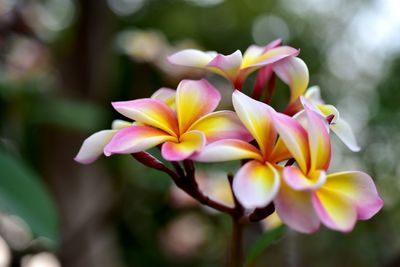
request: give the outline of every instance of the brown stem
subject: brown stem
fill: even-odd
[[[229,259],[228,266],[231,267],[242,267],[243,265],[244,256],[243,251],[243,236],[244,224],[240,222],[241,221],[237,218],[233,217],[232,231],[232,235]]]

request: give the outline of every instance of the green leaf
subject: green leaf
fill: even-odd
[[[37,175],[21,161],[11,155],[0,148],[0,168],[1,172],[0,179],[0,210],[12,214],[16,215],[23,219],[30,227],[35,236],[50,239],[51,243],[48,245],[55,247],[59,241],[58,230],[58,221],[56,209],[53,202],[48,192]]]
[[[244,266],[252,266],[255,262],[258,257],[262,254],[271,243],[283,234],[286,228],[287,227],[283,224],[276,228],[271,231],[265,233],[258,238],[255,242],[250,249],[246,260],[246,265]]]

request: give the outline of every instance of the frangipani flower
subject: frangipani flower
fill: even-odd
[[[321,97],[320,90],[319,86],[313,86],[308,89],[305,94],[304,97],[308,100],[314,105],[315,105],[317,109],[321,114],[325,116],[334,115],[333,119],[329,126],[330,128],[349,149],[355,152],[359,151],[361,149],[357,143],[356,139],[348,122],[343,119],[340,115],[338,110],[332,105],[325,104]]]
[[[213,112],[217,106],[221,98],[219,92],[209,83],[205,80],[196,81],[190,80],[183,80],[178,86],[175,97],[175,101],[176,111],[170,107],[163,101],[156,99],[139,99],[130,101],[118,102],[113,102],[113,107],[120,113],[138,123],[118,131],[104,149],[105,156],[117,153],[122,154],[127,154],[140,152],[156,146],[162,144],[161,151],[164,158],[171,161],[177,161],[189,158],[193,154],[197,151],[202,149],[206,143],[226,138],[236,138],[249,141],[251,137],[247,131],[242,125],[233,111],[223,111]],[[165,93],[166,99],[170,99],[171,91]]]
[[[193,158],[198,161],[211,162],[225,161],[241,159],[251,159],[240,168],[234,177],[233,184],[233,189],[237,198],[241,202],[244,207],[249,209],[266,206],[273,200],[279,189],[280,185],[280,176],[275,163],[291,157],[289,152],[282,142],[275,142],[277,137],[277,133],[273,124],[270,112],[272,108],[265,104],[255,100],[236,90],[233,94],[232,99],[235,110],[239,118],[254,138],[258,145],[258,148],[248,143],[241,140],[231,139],[225,139],[211,143],[205,147]]]
[[[280,46],[282,40],[278,39],[263,47],[253,45],[248,48],[243,55],[239,50],[229,55],[224,55],[209,51],[210,52],[204,52],[194,49],[189,49],[183,50],[172,55],[168,58],[171,63],[184,66],[206,69],[222,76],[229,80],[236,89],[241,89],[245,79],[250,73],[266,65],[270,65],[288,57],[298,56],[299,50],[293,48],[288,46]]]
[[[370,218],[381,209],[383,202],[379,196],[371,177],[363,172],[355,171],[327,174],[331,156],[331,146],[326,119],[315,111],[305,99],[304,106],[307,121],[305,127],[293,118],[276,112],[272,114],[273,122],[281,139],[293,156],[298,166],[283,167],[281,186],[278,194],[274,201],[277,213],[283,221],[291,227],[300,232],[309,233],[316,231],[321,222],[329,228],[347,233],[352,230],[357,220],[365,220]]]

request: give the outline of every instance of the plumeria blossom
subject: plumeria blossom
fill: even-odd
[[[246,209],[253,209],[259,207],[264,207],[272,201],[278,192],[280,185],[280,178],[278,166],[274,163],[290,158],[290,154],[282,142],[275,142],[277,135],[270,113],[271,108],[266,104],[255,100],[236,90],[232,97],[233,105],[238,116],[242,122],[254,138],[258,146],[256,147],[249,143],[240,140],[230,139],[226,139],[214,142],[208,145],[193,158],[198,161],[213,162],[234,160],[241,159],[251,159],[240,168],[234,177],[233,184],[233,189],[237,198],[243,205]]]
[[[365,173],[358,171],[352,171],[328,174],[327,172],[331,158],[331,145],[328,130],[328,124],[325,118],[315,111],[307,101],[303,99],[306,117],[306,125],[303,126],[293,118],[277,112],[272,112],[273,123],[281,139],[296,161],[297,166],[288,166],[283,168],[280,190],[274,201],[276,209],[281,219],[291,227],[300,232],[309,233],[316,231],[321,222],[329,228],[347,233],[352,230],[356,221],[369,219],[381,209],[383,202],[379,196],[371,177]]]
[[[319,113],[325,116],[334,115],[333,119],[329,126],[330,128],[349,149],[355,152],[359,151],[360,149],[352,130],[348,122],[341,117],[339,112],[333,105],[325,104],[321,97],[320,90],[319,86],[312,86],[305,92],[304,97],[312,103],[317,109]]]
[[[233,111],[221,111],[213,112],[217,106],[221,97],[218,91],[209,83],[205,80],[196,81],[190,80],[183,80],[178,86],[175,96],[175,104],[169,102],[176,107],[173,109],[164,102],[158,99],[140,99],[113,103],[113,107],[120,113],[136,122],[136,124],[118,131],[104,149],[105,155],[117,154],[128,154],[143,151],[156,146],[162,144],[161,151],[164,158],[171,161],[177,161],[189,158],[192,154],[201,149],[206,143],[225,138],[237,138],[248,141],[251,137],[247,131],[240,122]],[[165,89],[163,94],[158,95],[159,99],[162,95],[171,100],[172,92]]]
[[[299,54],[299,50],[288,46],[280,46],[282,40],[278,39],[270,43],[263,47],[252,45],[242,54],[240,49],[229,55],[225,55],[210,51],[206,52],[194,49],[186,49],[171,55],[168,59],[171,63],[184,66],[200,68],[208,70],[218,74],[226,78],[233,84],[236,89],[241,89],[245,79],[250,73],[262,67],[273,64],[289,57],[294,57]]]

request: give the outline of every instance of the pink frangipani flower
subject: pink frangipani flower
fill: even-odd
[[[275,143],[277,136],[270,113],[271,106],[255,100],[236,90],[232,95],[233,105],[238,116],[242,122],[254,138],[258,146],[258,148],[248,143],[241,140],[231,139],[226,139],[211,143],[205,147],[193,157],[196,161],[213,162],[246,159],[251,159],[240,168],[234,177],[233,184],[233,189],[236,196],[245,208],[250,209],[267,206],[274,198],[279,190],[280,184],[280,176],[275,163],[291,157],[282,142]]]
[[[138,123],[118,131],[104,149],[104,153],[108,156],[115,153],[122,154],[128,154],[143,151],[156,146],[162,143],[161,151],[164,158],[171,161],[177,161],[190,158],[195,152],[201,150],[206,143],[226,138],[236,138],[248,141],[251,137],[239,120],[234,112],[230,111],[221,111],[213,112],[217,106],[220,100],[220,94],[212,85],[205,80],[196,81],[190,80],[183,80],[178,86],[175,97],[175,109],[173,109],[164,102],[157,99],[139,99],[130,101],[118,102],[113,102],[113,107],[120,113]],[[168,99],[172,98],[169,90],[166,95]]]
[[[326,119],[314,110],[310,103],[303,99],[306,121],[304,126],[293,118],[277,112],[272,112],[273,123],[281,139],[296,161],[297,166],[288,166],[283,168],[280,190],[274,201],[277,213],[283,221],[291,227],[300,232],[309,233],[316,231],[321,222],[329,228],[347,233],[352,230],[357,220],[365,220],[370,218],[378,212],[383,205],[383,201],[379,196],[372,179],[368,174],[358,171],[352,171],[328,174],[327,173],[331,157],[331,145],[328,132],[329,128]]]
[[[169,56],[168,59],[172,64],[205,69],[211,71],[224,77],[229,80],[236,89],[241,89],[247,76],[254,71],[265,66],[273,64],[289,57],[293,57],[299,55],[299,50],[288,46],[280,46],[282,40],[278,39],[263,47],[253,45],[248,48],[242,56],[240,49],[229,55],[224,55],[209,51],[210,52],[204,52],[194,49],[186,49]]]

